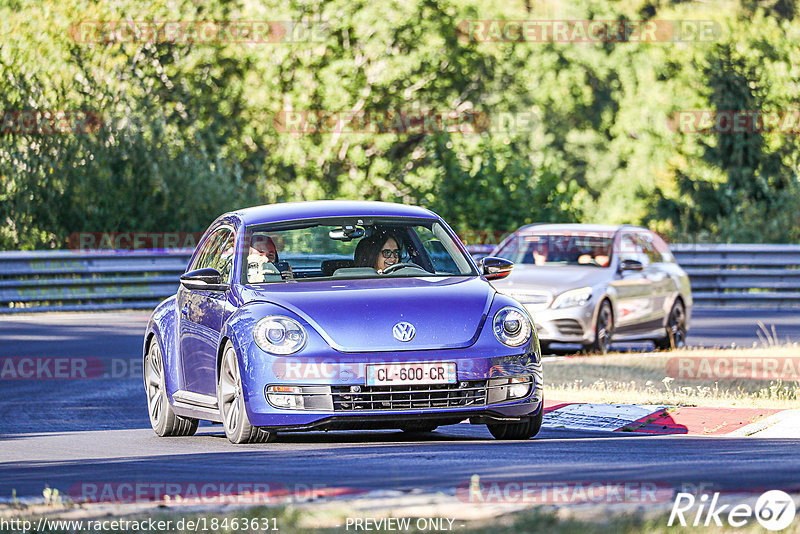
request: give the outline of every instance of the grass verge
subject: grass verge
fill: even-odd
[[[800,347],[794,346],[735,349],[702,349],[647,353],[618,353],[599,356],[575,357],[544,361],[545,392],[548,398],[574,402],[642,404],[661,404],[689,406],[769,408],[783,409],[800,408],[800,380],[775,380],[747,377],[754,365],[758,368],[777,362],[777,375],[768,372],[766,376],[793,376],[788,371],[795,370],[794,378],[800,375]]]

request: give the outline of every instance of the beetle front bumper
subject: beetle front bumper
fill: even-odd
[[[397,428],[406,423],[430,420],[442,424],[453,424],[468,418],[474,421],[521,421],[539,413],[543,404],[541,360],[535,353],[510,356],[465,358],[463,349],[401,353],[359,355],[326,359],[260,357],[267,365],[245,367],[242,376],[246,408],[252,425],[288,430],[371,428]],[[375,386],[366,384],[366,369],[369,364],[404,362],[456,362],[457,377],[455,383],[444,384]],[[461,354],[460,358],[453,358],[455,352]]]

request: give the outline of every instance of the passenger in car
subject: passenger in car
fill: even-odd
[[[532,251],[532,255],[535,265],[543,265],[547,262],[548,258],[549,248],[548,243],[546,239],[541,239],[534,244]]]
[[[257,234],[253,236],[250,248],[250,254],[254,254],[262,256],[265,258],[271,263],[275,264],[279,261],[277,249],[271,237],[261,234]]]
[[[610,260],[610,254],[607,248],[601,248],[595,252],[594,260],[602,267],[608,267]]]
[[[283,279],[292,278],[292,273],[291,266],[285,262],[281,266],[277,249],[274,242],[269,236],[261,234],[255,234],[252,239],[248,256],[248,281],[252,283],[257,283],[264,282],[269,275],[280,275]],[[285,270],[280,268],[285,266]]]
[[[607,267],[610,260],[610,256],[606,247],[596,246],[585,253],[579,256],[577,262],[582,265],[591,264],[595,264],[601,267]]]

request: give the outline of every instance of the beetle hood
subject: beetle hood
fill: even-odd
[[[384,278],[268,284],[260,287],[247,286],[241,291],[245,302],[270,302],[293,311],[315,329],[333,348],[342,352],[367,352],[465,348],[475,343],[491,306],[495,291],[486,281],[478,277],[428,277],[392,278]],[[407,341],[398,340],[394,334],[397,323],[410,323],[414,331],[413,337]]]

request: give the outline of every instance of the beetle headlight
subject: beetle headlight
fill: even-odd
[[[280,316],[267,316],[260,320],[256,325],[253,332],[254,340],[261,349],[272,354],[282,354],[280,355],[292,354],[302,349],[305,344],[307,336],[303,327],[296,321],[288,317]]]
[[[513,307],[504,307],[495,314],[493,322],[493,330],[495,335],[499,341],[508,346],[517,347],[527,343],[531,336],[532,332],[532,325],[530,320],[526,314],[517,308]]]
[[[565,308],[584,305],[591,297],[592,293],[592,287],[584,287],[577,289],[566,291],[556,297],[551,306],[554,309]]]

